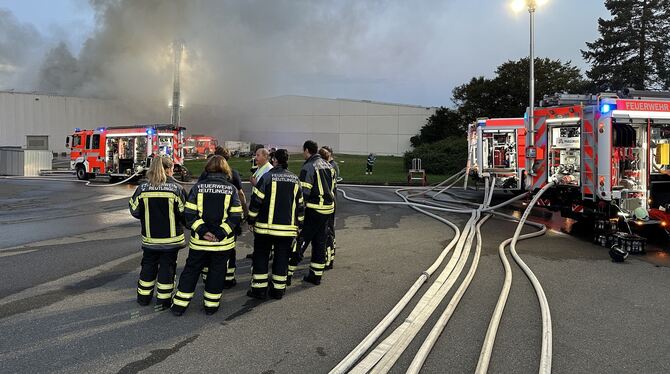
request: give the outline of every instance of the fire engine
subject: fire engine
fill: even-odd
[[[210,154],[214,154],[216,148],[218,144],[218,142],[216,138],[210,136],[200,135],[193,135],[186,138],[184,142],[184,155],[188,157],[196,157],[200,155],[204,156],[208,156]]]
[[[66,148],[70,148],[70,168],[75,171],[78,179],[83,180],[102,175],[109,176],[110,180],[122,177],[126,178],[136,173],[142,174],[147,170],[153,155],[166,155],[171,156],[175,164],[175,176],[184,179],[188,178],[188,171],[183,165],[183,150],[182,145],[185,128],[171,125],[158,125],[144,125],[113,127],[99,127],[93,130],[75,129],[74,133],[66,138]]]
[[[568,217],[579,219],[585,217],[604,219],[624,217],[628,220],[634,220],[651,208],[663,207],[670,202],[670,96],[662,93],[627,90],[620,94],[606,93],[595,95],[570,95],[562,94],[545,98],[534,112],[534,133],[529,131],[527,135],[529,143],[534,139],[534,146],[528,154],[527,184],[530,191],[536,191],[552,180],[555,185],[543,197],[542,204]]]
[[[488,119],[484,118],[478,120],[469,126],[468,136],[469,152],[467,167],[468,173],[478,179],[488,176],[496,177],[496,187],[508,190],[524,191],[525,167],[525,154],[526,132],[524,118],[506,118]]]

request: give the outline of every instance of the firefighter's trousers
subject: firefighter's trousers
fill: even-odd
[[[234,249],[229,250],[230,254],[228,261],[227,270],[225,278],[225,283],[227,283],[235,281],[236,265],[236,250]],[[202,271],[202,277],[204,283],[207,279],[207,275],[209,271],[209,264],[206,264]]]
[[[154,290],[156,287],[156,296],[158,304],[161,304],[166,307],[170,306],[171,299],[174,288],[174,283],[176,266],[178,251],[171,252],[159,251],[144,249],[141,264],[141,269],[138,283],[137,294],[137,302],[143,305],[147,305],[151,302]]]
[[[271,284],[274,296],[284,295],[287,283],[288,262],[293,240],[293,237],[284,237],[261,234],[254,234],[254,253],[252,263],[252,280],[251,287],[254,294],[261,296],[266,296],[269,285]],[[274,254],[272,268],[272,276],[269,275],[269,263],[270,254],[274,249]]]
[[[289,255],[288,274],[287,285],[291,285],[291,279],[295,271],[297,271],[297,266],[301,260],[301,253],[300,251],[302,247],[302,234],[303,233],[299,232],[298,236],[292,240],[291,249]]]
[[[335,239],[335,212],[329,216],[326,231],[327,229],[326,248],[326,269],[332,269],[334,264],[335,254],[336,250]],[[337,203],[335,200],[335,211],[337,208]]]
[[[301,258],[311,242],[312,248],[309,277],[319,279],[322,277],[325,266],[326,258],[326,253],[325,249],[327,234],[326,230],[328,221],[330,215],[319,214],[316,210],[310,208],[306,208],[305,215],[304,226],[301,234],[303,242],[300,250]]]
[[[179,278],[179,282],[176,293],[172,301],[172,311],[182,312],[188,307],[190,302],[194,295],[195,288],[203,267],[208,264],[209,270],[205,283],[205,287],[203,297],[205,311],[212,314],[218,310],[222,293],[228,259],[230,255],[230,250],[222,251],[213,251],[189,249],[189,254],[187,258],[185,266]]]

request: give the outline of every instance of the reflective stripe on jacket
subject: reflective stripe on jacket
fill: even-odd
[[[297,236],[298,227],[304,219],[304,203],[303,196],[300,186],[300,181],[296,175],[280,166],[277,166],[264,174],[252,191],[249,212],[249,222],[253,227],[255,233],[276,236],[284,236],[293,237]]]
[[[218,173],[209,173],[206,178],[196,183],[192,188],[187,198],[185,213],[186,226],[191,229],[191,236],[189,248],[196,250],[223,251],[235,248],[235,228],[239,225],[243,211],[240,202],[237,189],[229,182],[224,174]],[[213,234],[219,241],[212,242],[204,238],[207,232]]]
[[[306,207],[312,209],[321,214],[330,214],[334,213],[334,197],[333,193],[334,183],[334,171],[330,164],[324,160],[317,154],[315,154],[305,161],[300,172],[300,178],[304,198],[306,203]]]
[[[129,201],[130,214],[141,221],[142,248],[154,250],[173,251],[184,247],[184,234],[183,227],[186,195],[182,186],[173,177],[168,177],[166,183],[156,186],[152,186],[147,182],[141,183],[137,188]]]

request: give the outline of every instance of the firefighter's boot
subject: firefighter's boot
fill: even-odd
[[[285,290],[280,289],[276,289],[273,287],[271,287],[269,293],[270,297],[277,300],[282,299],[282,298],[284,294]]]
[[[204,307],[205,313],[208,315],[212,315],[218,311],[222,294],[220,293],[216,294],[205,291],[203,295]]]
[[[149,305],[151,301],[153,296],[154,288],[156,282],[155,280],[151,281],[145,281],[141,279],[138,281],[137,296],[137,301],[139,305],[144,306]]]
[[[172,300],[172,304],[171,309],[172,314],[176,316],[181,316],[186,310],[189,305],[192,298],[194,294],[193,292],[188,293],[184,292],[178,290],[174,296]]]
[[[256,288],[256,289],[253,288],[247,291],[247,296],[253,298],[261,300],[266,300],[267,298],[267,288],[261,289]]]
[[[310,273],[303,278],[303,281],[314,284],[315,285],[320,285],[321,281],[321,277],[315,275],[311,273]]]
[[[235,274],[236,268],[234,267],[228,267],[226,273],[225,279],[223,285],[223,289],[230,289],[234,287],[237,283],[235,278]]]

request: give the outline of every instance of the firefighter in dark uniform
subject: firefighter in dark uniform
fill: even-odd
[[[229,259],[227,267],[227,272],[224,283],[224,289],[229,289],[233,287],[237,284],[235,277],[236,269],[236,250],[233,248],[230,253]],[[248,211],[246,197],[242,188],[242,182],[239,172],[233,168],[231,168],[231,178],[228,180],[235,186],[238,191],[238,195],[242,207],[244,211],[243,221],[244,217],[248,215]],[[217,146],[215,149],[214,155],[218,155],[224,157],[227,162],[231,156],[229,150],[221,146]],[[202,275],[203,282],[207,280],[206,279],[209,268],[207,266],[203,268]],[[208,174],[206,170],[203,171],[198,180],[199,181],[206,179]],[[234,233],[238,236],[242,234],[240,225]],[[208,156],[212,157],[213,155]]]
[[[254,232],[254,254],[252,262],[252,276],[251,289],[247,292],[248,296],[260,299],[266,299],[269,288],[270,297],[276,299],[282,299],[287,285],[287,276],[289,256],[292,249],[292,243],[304,219],[303,197],[298,177],[288,170],[288,152],[284,149],[280,149],[275,152],[275,166],[262,176],[252,190],[248,221]],[[268,263],[271,251],[274,252],[271,279],[268,270]]]
[[[312,247],[312,251],[309,274],[302,279],[307,282],[319,285],[325,268],[326,256],[325,250],[326,238],[326,227],[330,215],[334,213],[334,202],[332,193],[333,179],[333,171],[331,165],[319,156],[317,143],[309,139],[303,146],[303,153],[305,160],[299,176],[306,206],[305,211],[305,220],[301,235],[301,242],[297,254],[291,259],[292,271],[297,265],[310,243]]]
[[[326,245],[326,265],[325,270],[333,269],[336,250],[335,235],[335,211],[334,212],[329,217],[326,229],[327,230]],[[328,146],[323,146],[319,151],[319,155],[331,165],[333,172],[332,190],[333,200],[335,204],[335,209],[337,211],[337,182],[339,178],[339,167],[333,157],[333,150]]]
[[[157,304],[166,308],[170,307],[174,284],[178,250],[184,247],[183,219],[184,215],[186,195],[181,185],[173,177],[173,161],[167,157],[156,156],[153,161],[147,174],[148,181],[140,184],[129,201],[129,206],[132,216],[141,220],[141,230],[143,255],[137,291],[137,302],[141,305],[147,305],[151,302],[154,290],[156,289]]]
[[[240,222],[243,210],[240,204],[237,190],[228,180],[231,174],[231,170],[223,156],[214,156],[208,162],[205,168],[208,173],[207,177],[193,186],[190,192],[186,203],[185,214],[186,225],[191,229],[191,237],[189,245],[189,253],[184,269],[181,274],[177,291],[173,298],[172,309],[173,314],[180,316],[185,311],[193,297],[195,288],[200,274],[204,266],[209,265],[209,271],[205,283],[204,298],[204,310],[209,315],[215,313],[219,308],[230,252],[236,245],[235,231]]]

